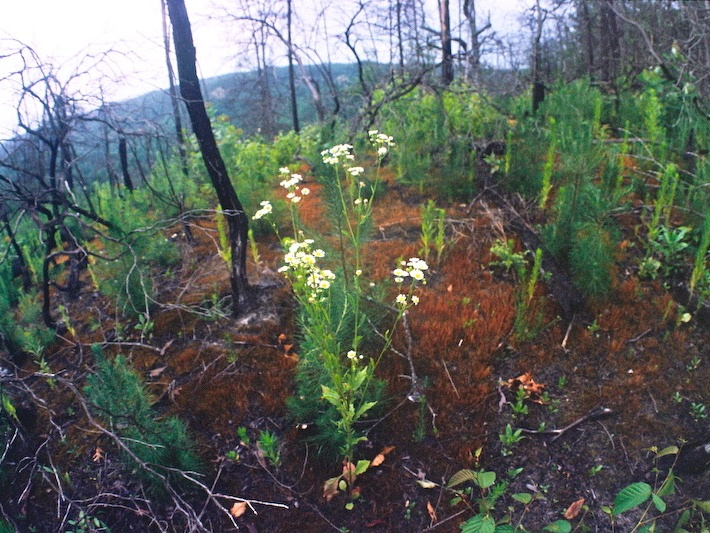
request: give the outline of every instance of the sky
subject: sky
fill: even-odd
[[[112,48],[118,52],[112,56],[109,74],[117,81],[101,84],[109,100],[125,99],[167,85],[163,52],[160,0],[4,0],[0,18],[0,57],[14,46],[13,39],[31,46],[43,60],[58,66],[76,64],[76,60],[87,52],[99,53]],[[235,70],[234,45],[230,46],[231,37],[221,24],[209,16],[220,12],[213,0],[186,0],[186,6],[191,20],[197,52],[199,73],[205,78]],[[475,0],[479,17],[484,18],[490,13],[493,26],[499,33],[505,33],[516,24],[517,13],[529,4],[529,0]],[[6,83],[0,82],[0,138],[5,138],[15,122],[14,98]],[[8,73],[8,65],[0,60],[0,80]],[[295,0],[295,10],[311,3],[316,0]],[[459,2],[452,0],[451,9],[456,10]],[[221,5],[229,4],[228,0],[218,0]]]

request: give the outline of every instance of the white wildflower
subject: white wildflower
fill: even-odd
[[[352,350],[351,350],[347,352],[347,355],[348,359],[353,360],[357,359],[357,355],[356,351]]]
[[[269,214],[273,212],[273,208],[269,201],[263,201],[259,203],[262,207],[253,215],[252,220],[256,220],[260,219]]]
[[[414,305],[418,305],[418,304],[420,300],[418,296],[414,295],[412,297],[411,295],[411,300]]]
[[[406,305],[407,303],[407,296],[404,294],[398,294],[395,299],[397,304],[402,305]]]

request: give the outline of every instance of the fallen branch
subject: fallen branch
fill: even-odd
[[[587,421],[596,419],[607,416],[613,413],[611,409],[604,407],[596,407],[586,414],[568,425],[560,429],[544,430],[533,430],[524,428],[520,428],[522,432],[537,435],[555,435],[551,440],[551,443],[563,436],[566,432]]]

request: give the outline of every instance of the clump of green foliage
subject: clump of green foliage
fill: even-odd
[[[163,476],[167,482],[183,487],[187,486],[184,478],[175,471],[190,472],[199,472],[202,468],[201,462],[195,450],[195,444],[188,434],[184,423],[176,417],[161,418],[152,408],[153,401],[141,379],[123,356],[119,355],[112,361],[103,356],[99,348],[95,347],[94,351],[97,361],[96,373],[88,377],[85,392],[94,413],[106,423],[138,460],[154,471]],[[166,487],[159,478],[125,453],[124,458],[147,488],[156,493],[162,493]]]

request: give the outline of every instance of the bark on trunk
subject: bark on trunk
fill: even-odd
[[[247,304],[248,279],[246,273],[246,253],[248,226],[248,219],[229,177],[226,167],[219,151],[204,103],[196,68],[196,54],[188,14],[183,0],[166,0],[173,29],[173,37],[177,61],[180,89],[209,176],[216,193],[228,225],[228,235],[231,251],[231,266],[230,279],[234,303],[233,312],[235,316],[244,311]]]
[[[452,52],[450,20],[449,0],[439,0],[439,4],[441,31],[442,59],[441,70],[441,81],[444,86],[450,85],[454,79],[454,70]]]

